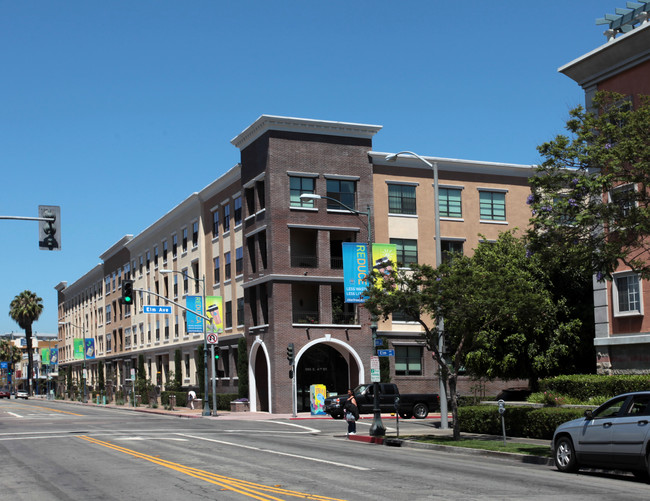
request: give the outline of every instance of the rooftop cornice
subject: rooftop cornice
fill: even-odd
[[[261,115],[260,117],[237,136],[231,140],[232,144],[241,150],[250,144],[269,130],[274,130],[348,137],[365,138],[371,138],[383,127],[378,125],[374,125],[342,122],[267,115]]]
[[[105,261],[110,258],[125,247],[125,246],[134,236],[130,234],[127,234],[120,239],[102,254],[99,256],[102,261]]]
[[[535,173],[535,165],[516,164],[482,161],[438,157],[421,155],[426,160],[431,163],[436,162],[440,171],[447,171],[521,177],[532,177]],[[416,169],[430,169],[427,165],[416,157],[407,155],[400,155],[395,161],[387,161],[386,157],[392,153],[377,152],[371,151],[368,154],[373,165],[378,166],[413,168]]]
[[[650,59],[650,23],[646,22],[640,26],[606,43],[570,62],[558,68],[559,72],[569,77],[585,89],[598,83],[603,80],[628,68],[637,65],[646,60]]]

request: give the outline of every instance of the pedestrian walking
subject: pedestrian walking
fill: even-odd
[[[344,415],[346,422],[347,420],[348,428],[347,436],[356,434],[356,421],[359,417],[359,413],[358,406],[356,399],[352,390],[348,388],[348,398],[344,406]]]
[[[194,401],[196,398],[196,393],[192,390],[191,389],[188,393],[188,404],[190,408],[190,409],[194,409]]]

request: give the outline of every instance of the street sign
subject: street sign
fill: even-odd
[[[143,307],[143,311],[144,313],[155,314],[171,314],[172,310],[171,306],[162,306],[144,305]]]
[[[217,344],[218,344],[218,334],[214,333],[208,333],[206,339],[207,339],[207,343],[212,345]]]
[[[384,349],[380,350],[377,350],[377,354],[380,358],[381,357],[395,356],[395,350],[393,349]]]
[[[371,357],[370,366],[371,382],[380,382],[380,368],[379,359],[376,355]]]
[[[377,338],[374,342],[375,347],[382,346],[383,344],[383,339]]]

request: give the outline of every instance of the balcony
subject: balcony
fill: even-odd
[[[316,268],[318,264],[318,259],[315,254],[305,255],[297,255],[291,254],[291,267]]]
[[[294,311],[292,317],[292,322],[296,324],[319,324],[319,312],[317,311],[299,310],[301,311]]]

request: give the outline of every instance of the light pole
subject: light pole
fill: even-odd
[[[70,326],[78,329],[82,331],[83,357],[83,363],[82,376],[84,389],[83,392],[83,403],[87,403],[87,385],[86,362],[86,357],[85,334],[85,328],[74,324],[71,322],[59,322],[58,324],[61,326],[71,325]],[[73,344],[73,352],[74,350],[74,342]]]
[[[203,354],[204,362],[204,402],[202,416],[211,416],[207,395],[209,391],[208,378],[208,361],[207,338],[207,324],[204,319],[204,350]],[[161,269],[158,271],[162,274],[170,274],[177,273],[185,277],[193,279],[197,283],[201,283],[202,289],[202,313],[204,313],[206,305],[205,274],[202,279],[193,277],[188,274],[181,271],[166,269]],[[213,400],[215,403],[215,416],[216,414],[216,389],[213,384]]]
[[[366,212],[356,210],[348,206],[335,198],[313,194],[306,193],[299,196],[302,199],[324,199],[332,201],[336,203],[350,212],[357,215],[363,215],[367,217],[367,224],[368,261],[370,262],[372,247],[372,208],[368,204]],[[384,436],[386,431],[381,418],[381,411],[379,405],[379,383],[375,381],[373,384],[373,420],[369,432],[369,436]],[[373,349],[376,355],[377,346],[375,346],[375,342],[377,327],[376,319],[373,316],[371,326]]]
[[[434,178],[434,223],[435,229],[436,269],[440,266],[442,259],[441,245],[440,222],[439,187],[438,170],[437,162],[432,163],[416,153],[409,151],[402,151],[398,153],[386,156],[385,161],[394,161],[401,155],[409,155],[418,159],[432,169]],[[441,421],[441,429],[448,429],[448,414],[445,382],[442,377],[442,366],[440,369],[440,399]],[[444,348],[444,320],[439,318],[436,325],[438,332],[438,351],[442,359]]]

